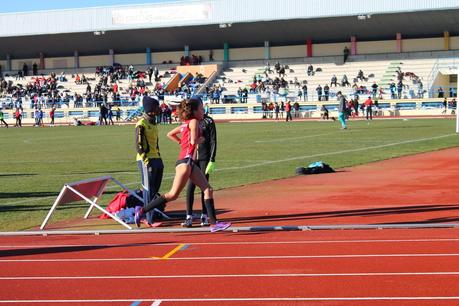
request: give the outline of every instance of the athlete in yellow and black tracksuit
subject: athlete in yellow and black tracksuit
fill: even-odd
[[[164,165],[160,155],[159,148],[158,127],[156,123],[156,117],[159,112],[159,102],[152,98],[146,96],[143,98],[144,116],[136,123],[135,135],[137,155],[136,160],[142,175],[143,195],[144,203],[148,203],[152,200],[154,196],[159,190],[162,182]],[[153,222],[153,211],[151,211],[146,214],[147,222],[152,225]]]

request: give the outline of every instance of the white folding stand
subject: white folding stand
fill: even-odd
[[[56,209],[58,205],[66,204],[81,201],[87,202],[90,206],[84,217],[86,219],[88,218],[91,212],[94,207],[98,209],[128,229],[132,229],[133,228],[120,219],[115,215],[109,212],[97,203],[105,190],[108,183],[112,181],[131,194],[140,200],[143,201],[137,194],[115,179],[109,176],[102,177],[66,184],[65,184],[42,224],[39,229],[43,230],[52,214]]]

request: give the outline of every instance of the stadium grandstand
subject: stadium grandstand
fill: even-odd
[[[200,94],[209,105],[209,112],[216,118],[259,118],[271,103],[295,102],[302,117],[320,118],[322,104],[332,112],[337,110],[336,93],[341,90],[349,100],[363,100],[370,96],[377,101],[375,112],[382,116],[411,116],[438,115],[447,110],[449,115],[456,108],[459,56],[459,4],[456,0],[378,1],[337,1],[207,0],[106,7],[0,14],[0,104],[7,122],[13,123],[16,110],[20,109],[25,122],[33,122],[36,108],[44,109],[46,117],[50,109],[55,108],[56,123],[71,123],[76,118],[98,121],[101,105],[119,108],[122,120],[128,120],[136,115],[143,95],[157,95],[165,106],[165,112],[172,112],[173,104],[185,97]]]

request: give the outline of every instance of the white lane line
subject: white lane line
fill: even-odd
[[[444,271],[442,272],[384,272],[362,273],[306,273],[284,274],[204,274],[200,275],[196,274],[182,275],[131,275],[127,276],[123,275],[103,276],[20,276],[14,277],[10,276],[6,277],[0,277],[0,280],[43,280],[47,281],[52,280],[94,280],[117,279],[179,279],[202,278],[238,278],[277,277],[281,278],[286,277],[358,277],[391,276],[432,276],[459,275],[459,271],[455,272]]]
[[[459,300],[459,296],[411,296],[413,297],[405,296],[381,296],[377,297],[308,297],[300,298],[302,297],[290,298],[277,298],[273,297],[269,298],[201,298],[193,298],[183,299],[177,298],[161,299],[161,302],[245,302],[243,301],[252,302],[257,302],[304,301],[362,301],[403,300]],[[103,303],[126,302],[135,302],[139,301],[144,302],[149,302],[153,299],[92,299],[82,300],[71,299],[67,300],[62,299],[60,300],[0,300],[0,303],[19,303],[23,304],[32,303]],[[154,300],[155,302],[159,300]]]
[[[292,140],[303,139],[311,138],[329,135],[335,134],[337,133],[322,133],[324,134],[319,134],[302,136],[296,137],[286,138],[282,138],[267,140],[258,140],[254,142],[256,143],[271,143],[288,141]]]
[[[325,244],[358,243],[402,243],[425,242],[459,242],[459,238],[439,238],[435,239],[379,239],[370,240],[372,239],[354,240],[319,240],[315,241],[311,240],[287,241],[259,241],[249,242],[245,241],[235,242],[182,242],[180,243],[191,245],[266,245],[293,244],[297,245],[302,244]],[[155,243],[153,242],[146,244],[139,242],[131,242],[133,243],[117,244],[62,244],[24,245],[20,246],[16,245],[0,245],[0,253],[4,249],[17,249],[40,248],[53,248],[76,247],[130,247],[141,246],[139,247],[148,246],[164,246],[177,245],[178,242],[174,243]]]
[[[230,167],[221,169],[217,169],[214,171],[238,170],[257,167],[260,166],[264,166],[269,164],[273,164],[286,162],[304,159],[334,155],[349,153],[358,152],[369,150],[377,149],[394,146],[419,142],[439,139],[453,136],[457,136],[457,134],[447,134],[447,135],[425,138],[404,141],[386,144],[359,148],[331,152],[300,156],[277,160],[269,161],[261,163],[237,167]]]
[[[279,256],[275,255],[269,256],[232,256],[200,257],[174,257],[168,258],[168,261],[179,260],[186,260],[190,261],[195,260],[246,260],[259,259],[257,260],[266,259],[292,259],[337,258],[341,259],[352,258],[374,258],[397,257],[455,257],[459,256],[459,253],[415,253],[413,254],[353,254],[319,255],[289,255]],[[100,262],[123,261],[149,261],[160,260],[162,259],[148,258],[62,258],[60,259],[55,258],[51,259],[4,259],[0,260],[0,263],[7,263],[17,262],[24,263],[31,262],[29,263],[40,262]]]
[[[357,152],[375,149],[406,144],[438,139],[445,138],[453,136],[457,136],[457,134],[447,134],[447,135],[418,139],[405,141],[386,144],[382,145],[372,146],[346,150],[308,155],[293,157],[285,159],[278,160],[266,161],[259,163],[236,167],[218,168],[214,170],[219,172],[233,170],[239,170],[251,168],[272,164],[280,163],[297,160],[326,156],[348,153]],[[8,203],[6,205],[11,205],[37,201],[37,199],[37,198],[27,200]],[[127,186],[135,185],[136,184],[141,184],[138,182],[134,182],[125,184]],[[48,197],[38,198],[40,200],[55,198],[56,197],[52,196]],[[168,177],[162,179],[164,180],[168,180],[174,177]],[[107,187],[108,190],[111,187]]]

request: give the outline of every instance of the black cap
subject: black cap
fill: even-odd
[[[155,107],[159,107],[159,104],[158,100],[148,96],[144,96],[143,99],[143,105],[144,111],[145,113],[149,113],[154,111]]]

